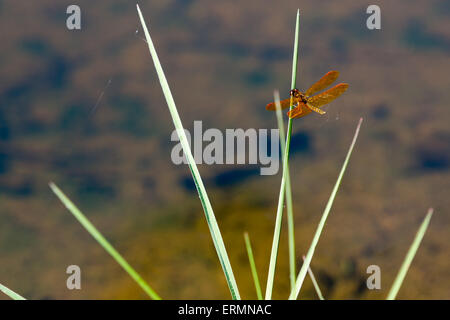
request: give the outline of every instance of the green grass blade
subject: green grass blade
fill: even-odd
[[[258,300],[262,300],[262,293],[259,280],[258,274],[257,272],[252,249],[248,233],[246,231],[244,234],[245,243],[248,256],[252,274],[258,299]]]
[[[287,211],[288,237],[289,259],[289,274],[291,287],[291,291],[294,288],[295,284],[296,269],[295,254],[295,243],[294,226],[293,207],[291,187],[290,178],[289,168],[287,167],[285,190],[285,194]],[[285,132],[284,125],[281,108],[279,92],[275,90],[274,95],[274,99],[276,107],[276,113],[278,126],[280,134],[279,133],[280,138],[281,154],[284,155],[285,145]]]
[[[308,273],[313,283],[313,285],[318,296],[320,300],[324,300],[324,298],[322,294],[321,290],[316,279],[312,270],[310,266],[308,269]],[[303,261],[305,260],[305,256],[303,256]]]
[[[240,299],[240,296],[234,275],[222,237],[211,205],[205,188],[194,159],[183,127],[172,95],[154,46],[138,4],[137,9],[144,32],[145,36],[157,73],[168,107],[182,147],[190,168],[200,199],[211,235],[214,245],[233,299]]]
[[[298,8],[296,18],[295,36],[294,43],[293,59],[292,63],[293,67],[292,68],[291,85],[291,89],[295,89],[296,85],[297,74],[298,58],[299,32],[300,12]]]
[[[285,131],[282,113],[279,91],[275,89],[274,94],[274,100],[276,108],[276,112],[277,122],[279,130],[280,140],[281,151],[282,155],[284,155],[285,145],[285,139],[284,134],[285,136]]]
[[[308,269],[310,265],[313,255],[321,234],[330,211],[341,182],[342,178],[344,174],[353,149],[357,139],[360,129],[361,124],[363,119],[360,119],[351,144],[347,154],[343,165],[335,185],[329,199],[317,228],[311,244],[306,256],[306,258],[301,268],[297,278],[294,290],[291,291],[289,298],[290,300],[297,299]]]
[[[25,298],[13,291],[5,286],[1,284],[0,285],[0,291],[7,295],[9,297],[14,300],[26,300]]]
[[[116,261],[137,283],[152,299],[158,300],[162,299],[159,296],[128,263],[107,240],[103,236],[96,228],[75,205],[71,201],[52,181],[49,185],[51,189],[59,199],[80,223],[91,235]]]
[[[406,256],[400,269],[387,296],[387,300],[393,300],[395,299],[402,284],[410,266],[413,260],[423,238],[430,222],[433,213],[433,209],[431,207],[417,232],[412,244],[408,251]]]
[[[281,228],[282,215],[285,195],[285,190],[288,168],[288,162],[290,143],[292,132],[292,119],[289,119],[288,124],[288,129],[283,159],[283,174],[281,183],[276,218],[270,259],[266,289],[265,297],[266,301],[272,298],[273,285],[274,279],[275,269],[278,251]],[[297,11],[294,44],[293,63],[291,89],[295,87],[297,71],[298,49],[299,25],[299,19],[300,15],[299,10]],[[293,102],[291,98],[291,105],[290,109],[292,109]]]

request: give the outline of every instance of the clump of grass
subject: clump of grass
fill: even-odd
[[[323,213],[309,249],[297,277],[296,276],[293,210],[289,171],[289,150],[292,131],[292,119],[289,119],[285,141],[284,136],[284,128],[279,101],[279,96],[276,92],[275,98],[283,159],[283,172],[279,195],[272,247],[265,295],[265,299],[271,299],[272,295],[276,264],[277,260],[284,200],[286,197],[287,209],[289,256],[289,271],[291,288],[289,299],[297,299],[301,289],[306,273],[310,276],[319,299],[324,299],[318,284],[310,267],[312,258],[340,185],[358,136],[362,122],[361,118],[356,129],[353,139],[334,187]],[[215,248],[233,299],[241,299],[224,243],[214,213],[199,172],[191,152],[175,103],[139,6],[136,6],[146,39],[171,116],[196,186]],[[159,295],[154,291],[105,238],[85,216],[55,184],[50,183],[50,188],[80,223],[114,259],[138,284],[152,299],[161,299]],[[431,208],[418,231],[389,293],[386,299],[395,299],[412,261],[429,224],[433,212]],[[249,237],[245,232],[244,237],[252,275],[258,299],[263,298]],[[295,88],[297,74],[299,23],[299,11],[297,11],[294,46],[291,89]],[[20,295],[0,284],[0,290],[12,299],[19,300],[26,300]],[[290,110],[292,108],[293,102],[291,98]]]

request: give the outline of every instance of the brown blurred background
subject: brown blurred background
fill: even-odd
[[[313,115],[294,121],[290,166],[292,176],[298,262],[307,250],[346,153],[359,117],[364,117],[361,134],[311,265],[326,299],[384,299],[428,207],[436,208],[431,224],[398,297],[402,299],[450,299],[449,249],[450,163],[449,101],[450,3],[444,0],[398,1],[214,1],[139,1],[186,129],[192,129],[194,120],[202,120],[204,128],[276,128],[275,116],[263,107],[272,100],[274,88],[284,96],[289,91],[296,8],[301,10],[298,88],[305,89],[329,70],[340,70],[340,80],[350,83],[350,91],[327,107],[325,116]],[[173,166],[170,157],[173,125],[142,32],[133,1],[76,1],[82,11],[82,30],[70,32],[66,27],[66,9],[73,1],[32,1],[2,0],[0,10],[0,282],[30,299],[143,299],[147,296],[91,237],[51,193],[47,182],[55,181],[164,299],[226,299],[230,297],[187,166]],[[261,177],[252,165],[199,165],[200,170],[216,214],[243,299],[256,298],[242,234],[249,231],[261,282],[265,285],[281,174]],[[284,227],[276,272],[274,298],[285,299],[289,291],[286,231]],[[382,267],[382,289],[371,291],[366,288],[366,267],[374,263]],[[82,269],[82,290],[67,290],[65,268],[74,263]],[[366,9],[371,3],[381,6],[381,30],[366,29]],[[316,299],[311,281],[307,278],[299,298]],[[102,94],[95,112],[91,111]]]

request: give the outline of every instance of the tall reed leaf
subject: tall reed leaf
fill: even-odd
[[[59,199],[80,223],[91,235],[116,261],[137,283],[152,299],[158,300],[162,299],[159,296],[128,263],[108,241],[104,237],[96,228],[86,217],[73,203],[52,181],[49,185],[51,189]]]
[[[211,235],[215,248],[233,299],[240,299],[239,293],[232,269],[224,243],[211,205],[205,188],[194,159],[180,118],[172,95],[167,81],[145,22],[138,4],[137,9],[151,56],[153,60],[160,83],[176,130],[190,169],[195,184],[197,189]]]
[[[408,251],[406,256],[400,269],[387,296],[387,300],[393,300],[395,299],[402,284],[409,268],[413,260],[423,238],[430,222],[433,213],[433,209],[431,207],[428,211],[426,216],[417,232],[412,244]]]
[[[0,285],[0,291],[2,292],[11,298],[11,299],[16,300],[26,300],[25,298],[13,291],[5,286],[1,284]]]
[[[294,290],[291,291],[289,298],[290,300],[297,299],[304,280],[309,267],[316,247],[333,203],[341,182],[342,178],[344,174],[353,149],[357,139],[360,129],[361,124],[363,119],[361,118],[356,129],[354,136],[343,165],[337,180],[324,211],[314,236],[312,242],[308,251],[304,262],[301,268],[297,278]]]
[[[286,181],[285,187],[287,213],[288,235],[289,261],[289,274],[291,286],[291,290],[294,288],[295,284],[296,269],[295,254],[295,244],[294,227],[293,208],[291,187],[290,178],[289,168],[287,168]],[[274,94],[274,98],[276,109],[277,122],[278,124],[281,150],[281,154],[284,155],[285,145],[285,138],[284,136],[285,132],[283,120],[282,115],[279,92],[275,90]]]
[[[252,274],[258,299],[258,300],[262,300],[262,295],[258,274],[256,269],[256,265],[255,263],[252,249],[248,233],[246,231],[244,234],[244,238],[249,261]]]
[[[281,229],[282,215],[284,204],[286,182],[288,174],[288,162],[290,143],[292,132],[292,119],[289,119],[288,124],[288,129],[283,159],[283,174],[281,182],[277,210],[271,253],[268,274],[265,297],[266,301],[272,298],[273,284],[280,237]],[[297,71],[298,49],[299,23],[299,10],[297,10],[294,45],[293,61],[291,85],[291,89],[295,89]],[[290,253],[293,248],[293,238],[290,245]],[[293,101],[291,97],[290,109],[292,109]],[[290,238],[293,236],[293,228]],[[295,256],[294,258],[294,269],[295,267]]]

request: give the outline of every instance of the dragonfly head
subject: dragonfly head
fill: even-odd
[[[294,89],[290,90],[290,96],[295,98],[299,98],[301,95],[300,91],[297,89]]]

